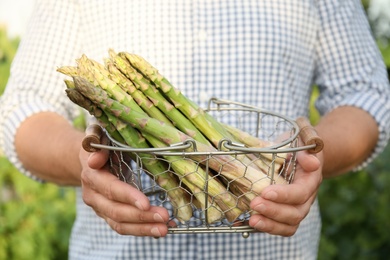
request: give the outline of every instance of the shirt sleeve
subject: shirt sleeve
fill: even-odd
[[[26,118],[36,113],[44,111],[56,112],[71,121],[78,111],[75,107],[66,97],[64,80],[65,76],[56,71],[58,67],[75,63],[75,57],[79,56],[81,45],[78,41],[80,32],[78,30],[79,19],[77,13],[77,5],[75,1],[58,1],[38,0],[35,5],[27,30],[20,43],[18,50],[11,66],[10,76],[4,93],[1,97],[0,106],[0,148],[12,163],[24,174],[35,179],[23,166],[19,160],[15,150],[14,137],[19,126]]]
[[[364,10],[359,0],[326,0],[321,2],[319,6],[319,14],[321,22],[321,28],[318,36],[317,59],[317,75],[316,82],[320,91],[320,95],[316,103],[317,110],[323,115],[336,108],[345,105],[358,107],[368,112],[377,122],[380,135],[377,145],[370,157],[356,169],[360,169],[369,163],[384,149],[389,139],[390,121],[390,88],[386,68],[371,32]]]

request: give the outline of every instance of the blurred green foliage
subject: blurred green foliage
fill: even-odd
[[[8,79],[10,71],[10,64],[16,52],[16,47],[18,46],[19,40],[18,38],[13,39],[9,39],[7,36],[7,31],[3,28],[0,27],[0,95],[4,92],[4,87]]]
[[[383,154],[378,158],[366,170],[347,174],[342,176],[324,181],[320,189],[319,194],[323,224],[319,258],[321,260],[336,259],[377,260],[388,259],[390,252],[390,223],[388,219],[390,214],[389,201],[390,203],[390,193],[389,189],[390,181],[390,165],[388,161],[390,157],[390,150],[388,147]]]
[[[4,157],[0,157],[0,190],[1,194],[0,201],[0,259],[67,259],[68,240],[70,233],[70,229],[75,217],[75,195],[72,189],[61,188],[52,184],[44,184],[33,181],[18,172]]]
[[[71,188],[59,187],[53,184],[41,183],[32,180],[19,173],[17,169],[2,155],[0,150],[0,259],[15,259],[19,260],[30,259],[44,260],[53,259],[68,259],[68,242],[73,221],[75,217],[75,191]],[[19,38],[9,39],[5,28],[0,28],[0,96],[3,92],[9,75],[10,65],[12,60],[16,52],[19,42]]]
[[[390,223],[387,218],[390,214],[390,192],[388,188],[390,184],[390,165],[388,161],[390,157],[389,146],[369,167],[361,171],[347,174],[336,178],[324,180],[319,192],[319,198],[323,223],[319,254],[319,260],[364,259],[378,260],[387,259],[390,254]],[[68,259],[67,250],[71,227],[75,217],[75,194],[73,189],[33,181],[18,172],[6,158],[2,157],[0,152],[0,259]],[[0,95],[2,94],[9,75],[9,69],[20,39],[8,39],[5,27],[0,29]],[[390,67],[390,46],[378,42],[387,66]],[[310,111],[312,122],[316,122],[319,116],[313,105],[318,93],[314,87]],[[364,1],[366,6],[370,0]]]

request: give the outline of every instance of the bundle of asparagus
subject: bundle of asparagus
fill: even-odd
[[[164,155],[163,160],[150,153],[143,152],[138,154],[144,169],[167,194],[175,210],[174,214],[179,221],[188,221],[193,215],[193,204],[205,212],[207,222],[211,223],[225,219],[232,222],[245,212],[249,212],[249,202],[271,183],[270,174],[274,183],[285,184],[286,180],[277,174],[271,174],[264,160],[256,160],[245,154],[234,156],[228,154],[209,155],[217,151],[218,143],[225,138],[243,143],[247,140],[263,146],[262,141],[239,130],[222,124],[191,101],[176,88],[150,64],[140,56],[124,52],[117,53],[109,49],[109,57],[101,64],[83,55],[77,62],[77,66],[66,66],[58,68],[59,72],[69,76],[73,79],[65,81],[67,87],[66,93],[70,100],[92,114],[115,140],[134,148],[153,148],[164,147],[189,140],[194,142],[198,153],[192,153],[188,156]],[[269,164],[274,163],[280,166],[284,163],[269,157]]]

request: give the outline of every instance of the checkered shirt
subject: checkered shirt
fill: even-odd
[[[307,116],[312,85],[318,85],[321,93],[316,105],[322,115],[339,106],[348,105],[360,107],[372,115],[378,123],[380,138],[377,146],[371,157],[360,166],[365,166],[383,149],[387,142],[390,128],[389,85],[385,68],[369,29],[367,21],[359,0],[196,0],[192,1],[178,0],[108,0],[104,1],[92,0],[39,0],[13,63],[7,88],[0,101],[0,144],[7,156],[23,173],[34,178],[19,162],[14,147],[14,135],[19,125],[26,117],[41,111],[55,111],[71,121],[77,114],[78,108],[67,99],[64,90],[64,76],[55,71],[62,65],[75,65],[75,60],[82,54],[101,62],[109,48],[139,54],[148,60],[177,87],[198,104],[204,107],[211,96],[249,104],[284,114],[289,117]],[[258,232],[245,239],[239,234],[177,234],[158,239],[118,235],[81,200],[81,191],[77,189],[77,216],[72,232],[70,244],[70,259],[300,259],[316,259],[320,232],[320,218],[318,204],[314,203],[308,216],[301,224],[296,234],[291,237],[274,236]]]

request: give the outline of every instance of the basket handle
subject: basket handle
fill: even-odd
[[[103,134],[103,131],[100,125],[96,124],[91,124],[86,128],[85,133],[86,134],[82,142],[82,146],[85,151],[90,152],[95,152],[101,149],[97,148],[96,148],[91,145],[92,144],[101,144],[101,138]]]
[[[306,145],[311,145],[315,144],[315,147],[308,150],[309,153],[317,153],[321,151],[323,149],[324,145],[323,141],[318,135],[316,131],[309,121],[306,117],[301,117],[297,118],[296,123],[298,124],[300,131],[299,135],[305,146]]]
[[[308,150],[309,153],[318,153],[323,149],[324,145],[323,141],[318,135],[316,131],[307,118],[303,117],[298,117],[296,122],[300,130],[299,136],[305,145],[315,145],[315,147]],[[82,142],[82,146],[85,151],[90,152],[95,152],[100,149],[92,146],[92,144],[101,144],[101,138],[104,133],[101,126],[97,124],[90,124],[85,131],[86,134]]]

